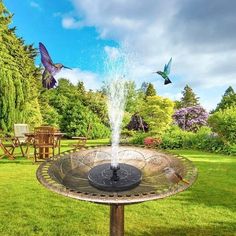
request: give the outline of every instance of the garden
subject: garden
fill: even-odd
[[[236,172],[236,94],[233,88],[229,83],[220,101],[216,102],[213,110],[209,111],[203,107],[198,96],[190,85],[185,84],[181,93],[181,98],[176,100],[161,95],[151,82],[143,82],[140,87],[134,80],[125,80],[126,96],[124,116],[121,122],[120,144],[124,146],[136,146],[184,157],[192,161],[198,171],[198,177],[195,183],[186,191],[164,199],[126,206],[125,221],[125,235],[135,236],[142,235],[205,235],[236,235],[236,190],[235,186]],[[43,125],[50,126],[60,131],[63,135],[60,145],[61,153],[72,149],[76,142],[73,137],[86,137],[86,148],[111,145],[110,115],[107,106],[107,99],[109,95],[109,88],[105,82],[98,90],[87,89],[83,81],[79,79],[76,84],[64,77],[59,78],[57,86],[51,90],[42,86],[42,65],[36,65],[35,61],[38,55],[38,49],[32,44],[27,44],[24,39],[18,36],[16,28],[12,26],[13,16],[0,0],[0,139],[14,136],[14,124],[28,124],[32,131],[37,127]],[[4,149],[0,149],[0,235],[17,235],[21,236],[42,235],[108,235],[109,223],[108,218],[109,210],[106,206],[85,201],[79,201],[62,196],[47,190],[37,181],[36,172],[40,163],[35,163],[31,154],[28,159],[22,155],[19,145],[14,152],[14,160],[10,160],[5,154]],[[29,153],[33,154],[34,148],[30,144]]]
[[[130,205],[126,209],[125,216],[126,226],[125,224],[126,235],[200,235],[235,235],[236,227],[235,202],[236,190],[234,186],[236,176],[235,172],[236,166],[236,157],[199,151],[178,149],[171,152],[187,157],[192,161],[198,169],[199,175],[195,184],[189,190],[172,197],[157,201],[153,201],[141,204]],[[19,158],[15,161],[4,159],[0,161],[0,189],[1,193],[0,198],[0,207],[1,211],[0,226],[0,235],[95,235],[108,235],[109,222],[108,215],[110,209],[106,206],[70,199],[56,194],[49,191],[40,185],[36,179],[35,174],[38,165],[33,165],[31,160],[27,160],[24,158]],[[98,140],[100,144],[105,144],[108,140]],[[67,141],[63,141],[63,145],[67,146]],[[91,145],[97,144],[92,142]]]

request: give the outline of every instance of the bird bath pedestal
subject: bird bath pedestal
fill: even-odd
[[[140,203],[146,201],[164,198],[177,193],[183,191],[193,184],[197,176],[197,170],[190,161],[185,158],[160,152],[156,150],[127,146],[120,146],[119,159],[120,167],[116,171],[116,180],[112,179],[114,172],[109,166],[111,158],[111,147],[102,147],[83,150],[78,151],[74,150],[57,155],[41,164],[37,171],[37,177],[40,183],[51,190],[65,196],[81,200],[110,205],[110,236],[120,236],[124,235],[124,206],[128,204]],[[119,181],[125,182],[121,185]],[[104,178],[104,182],[100,180]]]

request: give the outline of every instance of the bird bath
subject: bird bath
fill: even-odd
[[[161,152],[157,150],[130,146],[121,146],[118,151],[119,161],[119,167],[116,171],[118,179],[112,179],[114,172],[110,167],[111,159],[112,147],[107,146],[99,147],[82,150],[74,150],[57,155],[41,164],[37,171],[37,177],[40,183],[51,190],[65,196],[86,201],[110,205],[110,236],[120,236],[124,235],[124,206],[127,204],[141,203],[146,201],[164,198],[185,190],[195,182],[197,175],[197,170],[189,160],[183,157]],[[94,178],[91,179],[91,175],[96,176],[95,179],[101,179],[102,187],[93,182]],[[124,188],[117,186],[122,179],[126,184],[121,184]],[[132,182],[132,179],[138,177],[137,181]],[[126,168],[123,168],[122,163],[127,164]],[[134,176],[130,178],[133,172],[132,166],[134,169]],[[177,176],[171,176],[172,171]]]

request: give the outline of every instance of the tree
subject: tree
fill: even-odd
[[[77,88],[80,94],[84,96],[85,96],[86,92],[85,87],[83,81],[78,81],[77,86]]]
[[[177,105],[181,107],[181,108],[186,107],[190,107],[194,106],[199,105],[199,96],[198,98],[194,92],[193,92],[192,88],[190,88],[187,84],[182,92],[182,96],[183,95],[181,99],[180,104]]]
[[[61,122],[61,126],[60,127],[62,131],[67,133],[70,137],[75,136],[85,136],[89,138],[105,138],[109,137],[110,133],[110,129],[103,124],[96,114],[93,113],[88,107],[84,106],[81,102],[77,100],[70,102],[64,112],[62,116]]]
[[[230,85],[226,90],[224,94],[224,96],[228,96],[234,94],[235,94],[234,90]]]
[[[174,110],[174,102],[167,98],[164,98],[160,96],[147,96],[145,104],[144,102],[142,106],[140,109],[140,115],[147,123],[150,131],[156,134],[159,134],[166,130],[172,121],[172,117]]]
[[[100,118],[102,123],[108,126],[109,125],[109,121],[107,108],[106,103],[106,96],[104,95],[100,92],[94,92],[90,90],[86,94],[86,95],[83,102],[82,100],[83,105],[86,106],[95,114]]]
[[[223,138],[223,140],[227,143],[236,144],[236,109],[235,107],[231,107],[223,110],[219,110],[209,117],[208,122],[214,132],[216,132],[219,136]]]
[[[152,83],[149,83],[147,88],[146,91],[145,95],[146,97],[149,96],[155,96],[156,95],[156,91]]]
[[[134,81],[127,81],[126,84],[127,92],[126,103],[125,110],[131,114],[133,114],[138,111],[138,110],[142,103],[144,99],[145,94],[141,91],[136,89],[136,85]]]
[[[176,111],[175,112],[173,116],[175,122],[181,129],[189,131],[193,131],[195,132],[202,126],[206,125],[207,123],[208,114],[205,110],[205,109],[200,106],[192,106],[194,107],[190,107],[182,108]]]
[[[40,70],[34,64],[34,59],[36,55],[36,51],[32,45],[25,45],[23,39],[17,37],[15,33],[15,28],[8,28],[12,20],[12,15],[7,10],[0,0],[0,129],[6,132],[12,131],[14,123],[19,123],[26,122],[32,125],[37,124],[41,121],[41,117],[38,100],[38,90]]]
[[[226,109],[231,107],[236,106],[236,94],[231,86],[229,86],[226,90],[220,102],[220,103],[217,104],[216,109],[212,112],[217,112],[217,111]]]
[[[67,132],[69,136],[82,135],[99,138],[106,137],[109,132],[109,124],[106,103],[106,96],[100,92],[95,92],[91,90],[86,91],[84,87],[83,82],[78,82],[78,85],[73,85],[69,80],[61,77],[58,81],[58,85],[55,89],[47,90],[42,90],[40,97],[40,106],[43,118],[43,122],[55,126],[59,126],[61,130]],[[87,127],[92,127],[92,133],[87,134],[89,128]]]
[[[42,117],[43,120],[42,123],[54,126],[59,127],[60,123],[61,115],[58,114],[61,114],[62,110],[58,109],[60,112],[57,111],[57,107],[61,100],[58,101],[55,95],[55,90],[53,89],[49,90],[45,90],[40,94],[40,98],[39,100]],[[63,106],[66,106],[66,104],[64,101]],[[58,97],[59,99],[59,96]]]
[[[175,105],[174,107],[175,109],[179,109],[183,106],[182,105],[181,101],[176,100],[174,101]]]

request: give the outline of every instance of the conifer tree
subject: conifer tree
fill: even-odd
[[[156,91],[152,83],[149,83],[147,87],[145,95],[146,97],[149,96],[155,96],[156,95]]]
[[[220,110],[224,110],[228,108],[233,107],[233,106],[236,107],[236,93],[235,93],[233,88],[230,85],[226,90],[220,102],[220,103],[217,104],[216,109],[212,112],[216,112]]]
[[[37,86],[38,80],[37,81],[40,71],[34,64],[34,60],[36,53],[36,51],[31,44],[30,46],[25,45],[23,40],[15,35],[16,28],[9,28],[12,19],[12,15],[4,6],[2,1],[0,1],[0,129],[6,132],[12,131],[14,123],[24,122],[37,124],[41,122],[41,116],[37,99],[38,90]]]
[[[182,90],[182,95],[183,95],[180,102],[179,107],[183,108],[184,107],[189,107],[199,105],[199,97],[195,96],[197,95],[195,94],[190,86],[186,85],[183,91]]]

